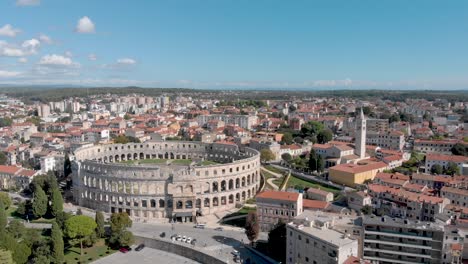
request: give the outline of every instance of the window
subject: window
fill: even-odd
[[[309,240],[310,239],[306,238],[306,244],[309,244]]]

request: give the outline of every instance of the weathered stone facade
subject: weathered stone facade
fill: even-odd
[[[172,218],[182,220],[190,220],[195,216],[207,215],[235,208],[236,204],[242,204],[248,199],[254,197],[259,188],[260,182],[260,156],[258,151],[248,148],[240,148],[236,145],[212,143],[169,141],[121,144],[99,145],[80,148],[74,152],[73,171],[73,183],[75,200],[79,205],[107,212],[127,212],[132,218],[147,220],[162,218]],[[191,166],[170,164],[172,159],[191,159],[195,161],[208,160],[222,163],[214,165],[203,165],[199,162],[192,162]],[[118,162],[129,160],[142,160],[144,159],[168,159],[167,164],[141,164],[131,165]]]

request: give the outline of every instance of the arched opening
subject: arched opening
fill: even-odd
[[[176,209],[182,209],[183,207],[183,202],[181,201],[177,201],[176,205]]]
[[[239,202],[240,200],[240,195],[238,192],[236,195],[236,202]]]
[[[242,193],[242,200],[244,201],[246,198],[246,194],[244,190]]]
[[[218,182],[213,182],[212,187],[212,191],[214,192],[218,192]]]
[[[234,185],[234,182],[231,178],[229,181],[228,188],[229,186],[229,190],[232,190]]]
[[[236,186],[235,184],[236,188],[238,188],[240,187],[240,181],[238,177],[236,180]]]
[[[226,181],[224,180],[222,181],[221,182],[221,191],[226,191]]]
[[[165,201],[162,199],[160,199],[159,202],[159,208],[164,208],[165,204]]]
[[[155,208],[156,206],[156,202],[153,198],[150,202],[150,204],[151,208]]]
[[[228,199],[229,203],[230,204],[234,203],[234,197],[231,193],[231,195],[229,195],[229,201]]]
[[[218,206],[219,205],[219,201],[217,197],[214,197],[213,200],[213,206]]]
[[[201,199],[197,199],[196,202],[196,208],[201,208]]]
[[[224,196],[222,197],[221,198],[221,205],[226,205],[226,197]]]
[[[245,187],[246,180],[245,177],[242,177],[242,181],[241,186],[244,187]]]
[[[185,206],[186,209],[190,209],[193,208],[193,202],[191,200],[187,200],[189,201],[186,201]]]
[[[210,207],[210,199],[209,198],[205,198],[204,201],[204,207]]]

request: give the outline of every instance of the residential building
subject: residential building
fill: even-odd
[[[355,187],[360,184],[362,184],[366,181],[373,180],[377,173],[387,169],[387,165],[383,162],[370,162],[372,163],[359,164],[342,164],[329,168],[329,178],[332,182],[343,185],[351,187]]]
[[[403,264],[424,263],[431,263],[435,264],[443,263],[442,259],[444,234],[443,226],[433,223],[428,222],[412,221],[407,219],[393,218],[386,216],[381,217],[373,216],[363,216],[363,259],[377,263],[399,263]]]
[[[291,221],[295,217],[302,213],[303,205],[303,197],[301,193],[292,192],[272,191],[265,191],[260,193],[256,196],[257,214],[260,225],[260,229],[263,231],[269,231],[280,221],[285,223]]]
[[[366,193],[367,192],[359,191],[352,191],[354,192],[349,192],[346,194],[347,200],[347,206],[350,208],[359,212],[365,206],[370,206],[372,205],[372,201],[371,196]]]
[[[384,132],[368,132],[367,135],[366,140],[366,144],[371,145],[375,145],[385,149],[398,150],[398,151],[402,150],[405,144],[405,138],[403,133],[399,131],[386,131]]]
[[[308,199],[317,200],[321,201],[330,202],[334,200],[334,196],[333,193],[325,191],[320,189],[312,188],[308,188],[306,192],[306,198]]]
[[[336,263],[340,264],[345,263],[348,258],[352,256],[358,257],[359,249],[358,240],[352,238],[346,234],[338,231],[334,229],[335,217],[306,210],[303,214],[296,218],[291,222],[287,224],[286,228],[287,242],[286,263],[291,264],[309,263],[314,264],[331,263]]]
[[[464,175],[468,175],[468,157],[462,156],[450,155],[438,154],[434,153],[430,153],[426,155],[425,168],[425,172],[427,173],[431,173],[431,170],[432,166],[436,165],[440,165],[442,168],[446,168],[450,162],[451,162],[455,163],[458,167],[460,172]]]

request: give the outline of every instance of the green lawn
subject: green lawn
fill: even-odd
[[[105,243],[104,239],[100,239],[94,246],[90,248],[83,248],[83,255],[80,262],[80,250],[79,246],[77,247],[71,247],[65,250],[65,264],[76,263],[90,263],[98,259],[106,256],[116,252],[116,251],[109,248]]]
[[[266,171],[262,170],[261,173],[263,176],[265,180],[266,187],[269,187],[266,189],[270,189],[272,190],[274,189],[273,186],[271,186],[267,180],[271,178],[275,178],[277,177],[272,174]]]
[[[310,187],[315,188],[319,188],[322,190],[328,191],[334,193],[336,196],[340,191],[340,190],[326,186],[322,185],[318,183],[307,181],[301,179],[291,175],[291,176],[287,184],[287,188],[291,187],[292,188],[293,188],[298,185],[303,187],[304,188]],[[282,179],[278,179],[280,180],[274,180],[274,183],[278,185],[282,183]]]
[[[53,222],[55,218],[49,219],[44,218],[40,218],[38,219],[32,220],[29,222],[34,223],[46,223],[48,224]]]
[[[128,164],[165,164],[169,161],[171,164],[178,165],[189,165],[193,162],[192,161],[191,159],[144,159],[140,160],[130,160],[122,161],[119,163]],[[213,165],[220,164],[218,163],[213,161],[207,160],[205,160],[201,162],[201,166]]]
[[[266,169],[276,173],[282,174],[286,171],[285,170],[279,169],[271,165],[267,165],[263,167],[267,168]]]

